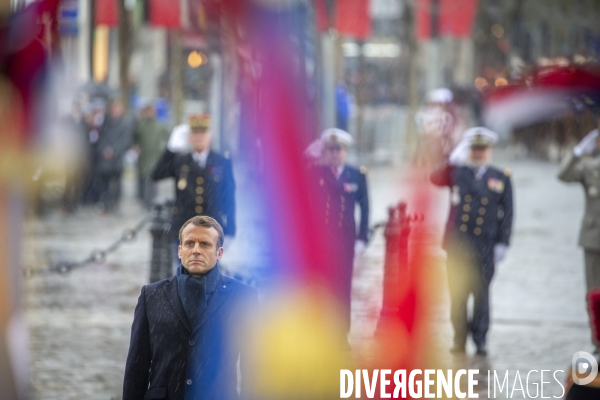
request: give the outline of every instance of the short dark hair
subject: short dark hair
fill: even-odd
[[[202,227],[209,228],[214,228],[218,232],[219,238],[218,236],[217,248],[222,247],[224,242],[224,234],[223,230],[221,226],[214,218],[207,216],[195,216],[185,222],[182,226],[179,231],[179,241],[182,242],[182,233],[185,227],[191,224]]]

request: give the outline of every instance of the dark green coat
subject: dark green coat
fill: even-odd
[[[168,141],[170,134],[168,129],[154,118],[143,118],[138,120],[134,132],[134,144],[140,148],[140,152],[138,160],[138,168],[141,174],[145,176],[149,175],[158,160]]]

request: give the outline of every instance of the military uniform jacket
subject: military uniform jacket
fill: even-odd
[[[126,362],[122,400],[163,399],[176,400],[185,399],[222,400],[239,399],[237,388],[237,360],[241,353],[243,392],[249,383],[243,379],[248,378],[243,349],[239,341],[231,337],[240,331],[235,326],[248,316],[248,308],[255,312],[258,305],[258,295],[256,290],[220,274],[217,288],[195,327],[190,326],[178,293],[178,283],[176,277],[171,277],[143,287],[135,311],[129,351]]]
[[[189,219],[197,215],[207,215],[217,220],[222,227],[225,235],[234,236],[236,231],[235,216],[235,184],[231,161],[211,150],[206,161],[206,165],[203,169],[194,159],[192,154],[175,154],[166,149],[162,156],[156,164],[152,173],[152,180],[158,180],[171,177],[175,178],[176,186],[176,194],[175,203],[172,209],[172,225],[169,231],[170,237],[174,240],[178,238],[179,229]]]
[[[367,242],[368,238],[369,210],[369,203],[365,170],[362,171],[351,166],[345,165],[338,179],[334,176],[331,168],[327,166],[319,166],[315,167],[319,186],[323,191],[325,206],[323,210],[326,225],[339,232],[350,241],[357,239]],[[355,218],[355,206],[358,202],[360,209],[360,221],[357,234]]]
[[[580,230],[579,243],[584,249],[593,251],[600,252],[600,149],[590,155],[580,158],[572,154],[566,158],[558,174],[558,178],[566,182],[579,182],[584,186],[586,202],[584,215]]]
[[[446,245],[450,235],[456,235],[460,239],[465,239],[473,244],[480,252],[484,247],[491,248],[498,242],[509,246],[513,220],[513,198],[511,182],[508,171],[503,172],[489,165],[480,177],[476,176],[475,170],[468,166],[456,166],[445,165],[432,173],[431,182],[439,186],[449,186],[451,190],[451,207],[446,229]]]

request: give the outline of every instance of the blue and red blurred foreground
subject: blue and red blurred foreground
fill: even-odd
[[[339,398],[340,369],[424,369],[427,359],[428,338],[426,320],[429,306],[423,278],[427,271],[429,260],[426,238],[414,234],[410,251],[412,261],[404,273],[400,284],[386,306],[394,311],[382,325],[368,360],[351,359],[340,311],[339,271],[335,261],[342,256],[319,214],[307,207],[307,203],[319,203],[319,192],[314,189],[314,180],[303,156],[303,151],[317,134],[316,114],[306,98],[306,83],[295,67],[298,57],[290,40],[296,16],[292,6],[287,13],[247,1],[223,2],[223,9],[233,26],[243,26],[246,33],[244,39],[253,49],[263,68],[253,87],[260,101],[247,100],[243,106],[258,118],[252,134],[262,145],[260,155],[264,162],[264,172],[260,185],[265,188],[262,208],[268,210],[271,223],[267,228],[271,256],[268,267],[275,290],[265,293],[264,311],[255,333],[243,332],[244,337],[250,340],[254,373],[251,379],[255,397],[262,399],[298,398],[302,399]],[[416,213],[426,214],[432,201],[424,181],[421,186],[413,188],[411,202],[417,205]]]

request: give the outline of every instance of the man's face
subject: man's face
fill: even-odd
[[[328,165],[333,168],[337,168],[345,164],[347,157],[347,151],[345,147],[339,146],[325,146],[325,160]]]
[[[491,147],[489,146],[485,147],[481,146],[472,146],[470,152],[470,160],[473,166],[479,167],[485,165],[490,161],[491,155]]]
[[[140,113],[142,118],[149,119],[151,119],[155,117],[155,110],[153,106],[149,106],[144,108],[143,108]]]
[[[210,146],[212,136],[208,130],[204,129],[194,129],[189,136],[189,140],[192,147],[196,152],[201,152],[209,148]]]
[[[190,275],[197,276],[205,274],[215,267],[217,261],[221,259],[223,252],[223,248],[217,246],[219,235],[216,229],[188,224],[182,232],[181,243],[178,248],[178,256],[186,269]]]
[[[121,101],[113,101],[110,108],[110,114],[111,118],[120,118],[124,113],[124,107]]]

